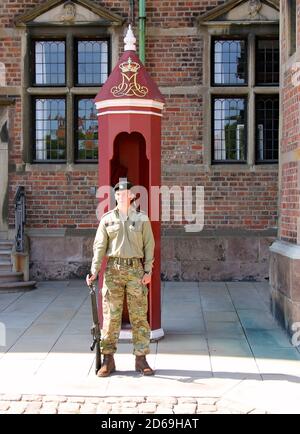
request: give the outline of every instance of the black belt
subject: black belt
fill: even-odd
[[[124,265],[137,265],[141,263],[141,258],[128,258],[114,257],[110,257],[109,260],[112,260],[115,264]]]

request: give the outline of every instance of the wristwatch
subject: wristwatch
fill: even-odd
[[[144,273],[148,275],[152,275],[152,272],[150,271],[144,271]]]

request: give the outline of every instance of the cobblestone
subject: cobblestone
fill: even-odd
[[[0,411],[4,411],[8,410],[10,406],[10,402],[8,401],[0,401]]]
[[[156,410],[155,413],[158,414],[174,414],[172,407],[173,406],[168,407],[161,405],[159,405]]]
[[[48,402],[65,402],[67,401],[67,397],[63,396],[56,396],[48,395],[50,396],[45,396],[43,397],[43,401]]]
[[[146,400],[147,402],[151,402],[159,404],[170,405],[174,405],[178,403],[178,399],[174,397],[147,397]]]
[[[60,413],[67,414],[71,413],[75,413],[75,414],[79,412],[80,406],[78,403],[68,402],[66,403],[60,403],[59,407],[58,408],[58,412]]]
[[[58,413],[63,414],[120,414],[198,414],[244,414],[248,413],[255,414],[264,414],[267,412],[260,408],[253,408],[241,404],[218,398],[192,397],[161,397],[157,396],[151,397],[97,397],[59,396],[53,395],[49,396],[35,395],[6,395],[2,394],[0,397],[0,413],[3,414],[9,413],[18,414],[24,413],[29,414],[54,414]]]
[[[174,413],[177,414],[195,414],[196,412],[196,408],[197,408],[196,404],[179,404],[174,406]]]
[[[203,404],[199,405],[198,403],[197,409],[197,413],[208,412],[216,412],[217,410],[217,406],[215,405],[209,405]]]
[[[0,400],[3,401],[20,401],[22,399],[22,395],[20,394],[4,394],[0,395]]]
[[[22,401],[30,401],[34,402],[38,401],[42,401],[42,396],[38,395],[22,395]]]
[[[139,405],[139,413],[148,414],[152,414],[156,411],[157,405],[158,404],[152,403],[144,403]]]

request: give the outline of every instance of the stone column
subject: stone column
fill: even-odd
[[[281,44],[280,77],[280,117],[279,141],[280,145],[279,160],[279,199],[278,203],[279,209],[278,239],[270,246],[270,278],[272,311],[291,336],[299,328],[300,316],[300,120],[300,43],[295,51],[293,40],[300,32],[300,0],[297,0],[298,30],[294,28],[296,35],[292,35],[293,27],[291,23],[291,13],[288,9],[288,2],[281,2],[281,12],[280,19],[281,23],[280,40]]]
[[[8,232],[8,107],[2,104],[0,106],[0,239],[6,239]]]

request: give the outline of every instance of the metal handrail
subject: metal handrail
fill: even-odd
[[[15,248],[16,252],[24,252],[24,229],[26,221],[26,205],[25,186],[18,186],[17,191],[15,195],[14,201],[15,207],[15,234],[16,232],[15,241]]]

